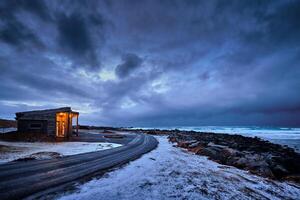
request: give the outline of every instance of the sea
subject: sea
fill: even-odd
[[[134,127],[136,128],[149,129],[172,130],[176,129],[181,130],[192,131],[203,132],[224,133],[233,134],[237,134],[250,137],[258,137],[271,142],[279,144],[288,146],[295,149],[296,151],[300,152],[300,127],[295,128],[289,127],[273,127],[251,126],[167,126],[165,127]]]

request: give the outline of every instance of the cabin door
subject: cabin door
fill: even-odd
[[[56,117],[56,137],[65,137],[67,136],[68,126],[68,122],[67,115],[68,117],[67,113],[58,113]]]

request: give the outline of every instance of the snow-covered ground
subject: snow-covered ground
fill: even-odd
[[[55,143],[37,142],[33,143],[27,142],[12,142],[0,141],[0,163],[4,163],[21,158],[23,158],[35,153],[42,152],[56,152],[64,156],[96,151],[103,150],[116,147],[121,146],[120,144],[110,143],[96,143],[82,142],[61,142]]]
[[[269,180],[232,167],[221,165],[207,159],[206,157],[194,155],[181,149],[174,147],[168,142],[166,137],[157,137],[160,143],[157,149],[143,156],[120,169],[111,172],[99,179],[94,179],[82,185],[76,185],[77,189],[71,193],[67,193],[61,194],[58,198],[62,200],[79,199],[97,199],[102,200],[109,199],[123,199],[127,200],[144,199],[153,199],[157,200],[166,199],[270,199],[274,200],[279,199],[299,199],[300,193],[300,187],[288,183]]]
[[[16,128],[10,127],[12,128],[0,128],[0,134],[3,133],[12,132],[10,131],[15,131],[18,129]]]

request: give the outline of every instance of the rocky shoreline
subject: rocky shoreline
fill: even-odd
[[[236,167],[240,169],[248,170],[254,174],[277,180],[287,180],[300,183],[300,154],[296,152],[292,148],[269,142],[256,137],[247,137],[239,135],[209,133],[190,131],[168,130],[139,130],[145,133],[155,135],[168,135],[169,141],[176,144],[176,146],[186,149],[198,155],[202,155],[206,156],[210,159],[222,164]]]

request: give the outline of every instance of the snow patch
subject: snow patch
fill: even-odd
[[[32,154],[40,152],[56,152],[64,156],[90,152],[103,150],[118,147],[123,145],[112,143],[103,143],[95,142],[91,143],[87,142],[61,142],[55,143],[37,142],[33,143],[29,142],[12,142],[0,141],[0,163],[3,163],[15,160],[21,158],[26,157]]]
[[[18,129],[16,128],[11,127],[9,128],[0,128],[0,135],[2,133],[6,133],[10,132],[15,131]]]

